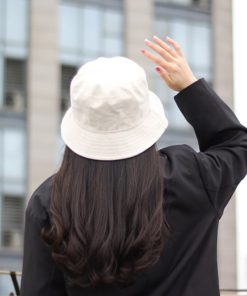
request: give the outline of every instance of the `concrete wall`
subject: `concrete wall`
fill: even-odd
[[[214,37],[213,43],[214,57],[214,87],[218,94],[231,106],[233,106],[233,61],[232,38],[232,0],[212,0],[213,5],[212,9],[213,15]],[[237,282],[236,251],[236,224],[235,203],[235,199],[232,198],[225,210],[224,214],[220,222],[218,242],[218,262],[220,285],[221,288],[236,288]]]
[[[150,38],[152,33],[153,23],[153,17],[154,1],[152,0],[132,1],[134,0],[124,0],[125,25],[125,47],[126,45],[125,51],[127,56],[135,61],[141,65],[148,73],[151,67],[151,63],[145,58],[143,56],[140,51],[144,46],[144,38]]]
[[[59,110],[59,71],[57,58],[58,56],[58,48],[57,44],[58,38],[58,0],[31,0],[30,5],[30,41],[28,65],[28,118],[27,122],[28,136],[28,197],[38,185],[53,172],[54,168],[56,147]]]

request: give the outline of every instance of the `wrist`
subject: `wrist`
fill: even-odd
[[[180,90],[181,91],[186,88],[193,84],[194,83],[198,80],[195,76],[192,76],[191,78],[184,83]]]

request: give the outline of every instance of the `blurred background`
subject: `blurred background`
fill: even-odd
[[[238,106],[238,110],[244,110],[241,101],[236,99],[234,85],[234,69],[233,23],[234,17],[232,0],[41,0],[0,0],[0,270],[21,270],[24,220],[25,207],[31,194],[37,186],[57,169],[64,148],[59,133],[60,120],[69,104],[69,87],[71,79],[80,65],[99,56],[108,56],[123,55],[133,59],[147,70],[150,88],[159,95],[163,101],[170,125],[168,130],[158,143],[160,147],[175,144],[186,143],[198,150],[193,131],[180,114],[173,100],[174,93],[168,90],[155,72],[154,67],[139,53],[144,44],[144,38],[151,38],[155,34],[162,38],[168,35],[179,42],[194,72],[198,78],[204,77],[231,107]],[[240,189],[228,205],[221,220],[218,239],[218,265],[221,289],[247,289],[247,270],[246,215],[241,210],[247,197],[247,186],[242,184]],[[7,295],[13,290],[10,278],[6,276],[0,276],[0,295]]]

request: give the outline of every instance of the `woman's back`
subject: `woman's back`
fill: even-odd
[[[247,171],[247,129],[241,125],[232,112],[217,96],[209,87],[205,81],[201,79],[187,86],[175,97],[176,103],[190,124],[194,127],[198,140],[201,152],[198,153],[186,145],[170,146],[159,151],[159,160],[163,174],[163,214],[169,226],[170,235],[166,239],[158,261],[142,271],[135,282],[128,286],[124,286],[115,281],[108,284],[100,284],[95,287],[81,287],[77,285],[71,286],[66,268],[61,263],[57,266],[51,254],[63,252],[66,246],[53,244],[51,250],[44,242],[41,237],[41,230],[50,227],[57,211],[50,211],[50,203],[52,196],[52,177],[44,182],[33,195],[29,203],[26,219],[25,246],[22,286],[22,295],[136,295],[203,296],[214,296],[219,295],[217,264],[217,236],[218,224],[225,208],[236,187]],[[91,263],[97,273],[97,261]],[[139,254],[131,260],[135,262]],[[151,205],[153,196],[149,196]],[[75,274],[75,279],[82,274]]]

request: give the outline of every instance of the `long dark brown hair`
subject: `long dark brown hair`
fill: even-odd
[[[169,226],[166,221],[164,213],[164,173],[160,163],[159,155],[154,145],[144,152],[132,158],[112,161],[102,161],[89,159],[79,156],[66,147],[61,167],[53,178],[50,207],[50,225],[43,230],[43,238],[51,246],[53,258],[63,269],[71,285],[88,286],[95,286],[101,283],[115,283],[127,285],[133,282],[145,270],[156,263],[159,259],[165,243],[169,236]]]

